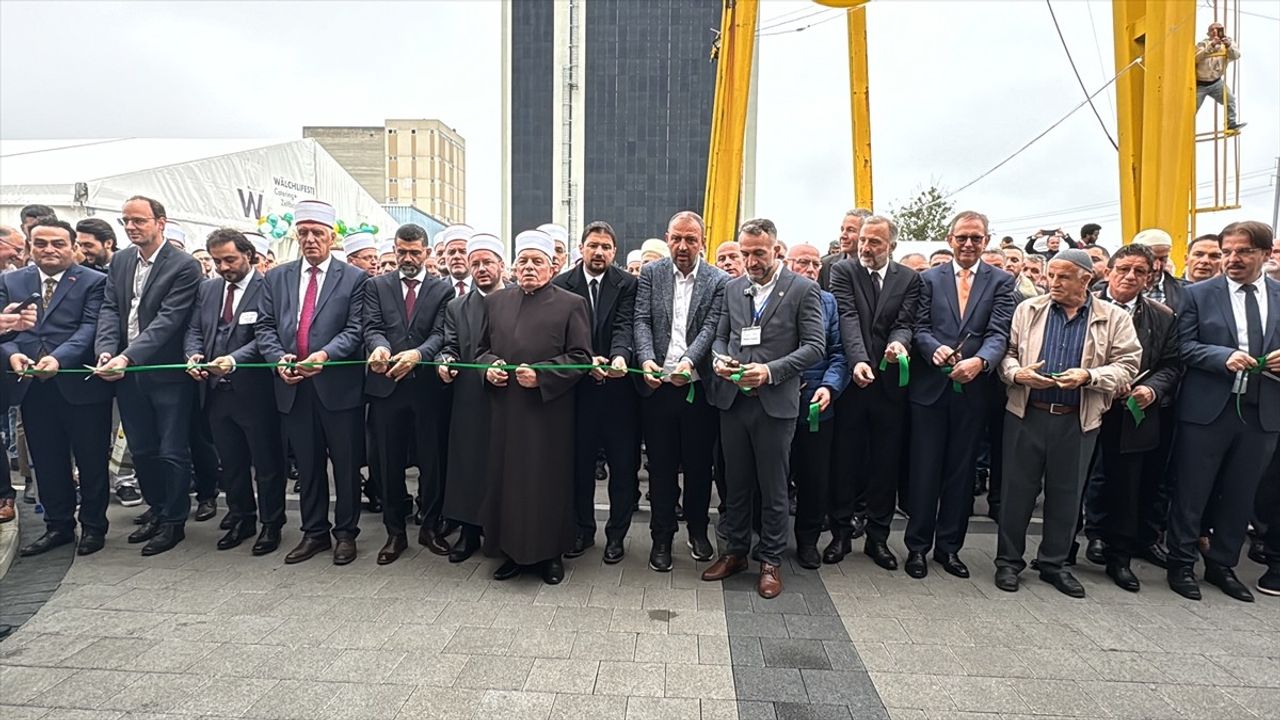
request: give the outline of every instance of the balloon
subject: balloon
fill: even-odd
[[[377,235],[378,231],[378,227],[376,225],[374,226],[370,226],[369,230],[372,234]]]
[[[260,216],[257,221],[257,224],[260,225],[264,224],[267,222],[267,218],[264,214],[264,216]]]
[[[268,216],[268,220],[273,227],[279,222],[279,218],[276,214],[272,214]]]
[[[286,233],[286,230],[282,227],[278,227],[273,229],[271,233],[273,237],[278,239],[283,237]]]
[[[292,213],[287,212],[282,216],[286,223],[292,224],[294,217]]]

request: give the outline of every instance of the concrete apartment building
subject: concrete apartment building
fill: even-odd
[[[382,203],[411,205],[448,223],[465,222],[465,140],[454,130],[437,119],[387,119],[383,126],[309,126],[303,128],[303,136],[316,139],[367,191]]]

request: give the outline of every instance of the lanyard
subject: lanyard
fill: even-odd
[[[754,309],[754,298],[752,298],[753,312],[753,317],[752,326],[758,326],[764,312],[767,308],[772,296],[769,296],[758,310]]]

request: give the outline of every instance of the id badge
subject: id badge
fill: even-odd
[[[740,347],[750,347],[759,345],[761,341],[761,327],[757,326],[749,326],[741,330],[740,339]]]
[[[238,324],[243,325],[248,325],[255,324],[258,319],[258,313],[255,311],[245,311],[239,316]]]

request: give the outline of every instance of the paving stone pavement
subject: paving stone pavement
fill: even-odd
[[[603,533],[585,557],[566,562],[569,577],[558,587],[545,586],[533,575],[500,584],[489,577],[497,561],[477,558],[455,566],[415,545],[396,563],[379,568],[373,560],[384,534],[375,516],[365,515],[357,562],[337,568],[323,557],[284,567],[283,552],[253,559],[247,547],[216,552],[217,521],[188,524],[187,540],[170,553],[146,559],[124,541],[134,511],[112,506],[107,550],[73,561],[53,596],[0,647],[0,717],[4,720],[106,718],[461,718],[727,720],[1013,718],[1280,718],[1280,602],[1262,596],[1253,606],[1234,602],[1207,586],[1203,603],[1184,601],[1164,587],[1160,570],[1137,562],[1144,591],[1125,594],[1093,566],[1077,568],[1090,597],[1069,600],[1028,573],[1018,594],[1001,593],[990,584],[995,537],[977,520],[963,556],[975,575],[968,581],[947,576],[935,566],[922,582],[881,570],[859,553],[817,572],[784,567],[785,593],[769,602],[754,593],[754,572],[715,585],[698,579],[703,565],[678,552],[673,573],[649,571],[647,517],[637,516],[623,563],[602,564]],[[1261,570],[1245,561],[1241,577],[1252,584]],[[293,525],[284,533],[286,549],[300,537]]]

